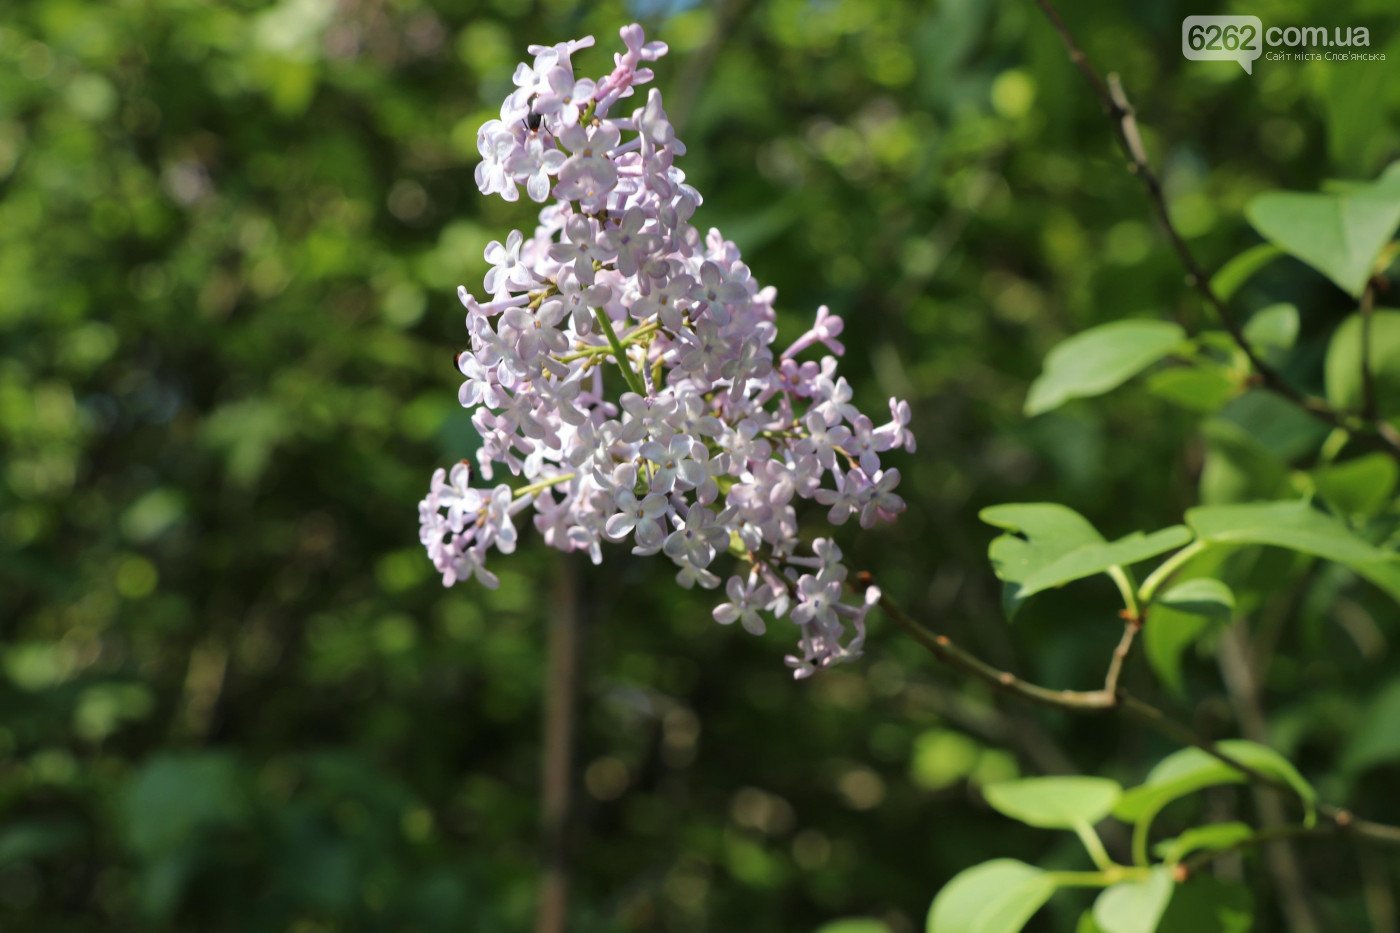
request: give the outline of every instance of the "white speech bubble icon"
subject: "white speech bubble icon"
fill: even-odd
[[[1264,34],[1261,20],[1255,16],[1188,16],[1182,22],[1182,53],[1186,59],[1200,61],[1236,61],[1246,73],[1252,74],[1253,62],[1261,56]]]

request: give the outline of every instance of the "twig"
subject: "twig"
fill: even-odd
[[[1124,631],[1119,643],[1115,648],[1106,672],[1103,691],[1107,694],[1116,696],[1123,667],[1132,648],[1137,634],[1143,626],[1145,618],[1128,611],[1125,615]]]
[[[1171,219],[1162,184],[1147,157],[1134,111],[1117,76],[1111,73],[1106,81],[1093,66],[1068,29],[1051,0],[1035,0],[1059,36],[1071,61],[1090,85],[1113,123],[1117,142],[1129,161],[1129,171],[1139,177],[1147,191],[1153,210],[1187,274],[1187,283],[1198,292],[1248,360],[1262,386],[1287,400],[1326,424],[1353,433],[1360,429],[1358,441],[1400,459],[1400,433],[1383,420],[1368,415],[1361,424],[1334,409],[1323,400],[1300,391],[1289,383],[1250,346],[1241,326],[1211,285],[1211,281]]]
[[[548,629],[548,669],[541,772],[541,875],[535,927],[536,933],[564,933],[567,927],[570,880],[570,832],[572,821],[573,766],[581,636],[577,574],[572,558],[564,557],[557,562],[558,573],[552,602],[555,610]]]
[[[1371,364],[1374,300],[1374,287],[1369,281],[1362,293],[1360,304],[1361,324],[1360,357],[1362,392],[1363,396],[1362,413],[1365,419],[1374,422],[1378,420],[1378,412],[1373,369]]]
[[[882,594],[877,604],[885,614],[939,660],[968,675],[1006,693],[1039,705],[1081,714],[1121,712],[1181,744],[1197,748],[1239,772],[1253,784],[1290,794],[1295,793],[1287,783],[1252,767],[1203,738],[1153,705],[1118,687],[1112,693],[1102,690],[1083,691],[1050,689],[1026,681],[1010,672],[995,668],[960,647],[945,635],[932,632],[907,614],[886,594]],[[1339,830],[1389,844],[1400,845],[1400,827],[1357,818],[1346,809],[1327,804],[1318,804],[1317,814]],[[855,586],[862,589],[873,585],[874,577],[865,571],[857,575]]]
[[[1333,823],[1308,826],[1301,824],[1288,824],[1263,830],[1227,847],[1197,853],[1180,862],[1184,872],[1188,877],[1198,872],[1208,864],[1229,854],[1272,843],[1279,843],[1294,839],[1334,833],[1338,830]]]

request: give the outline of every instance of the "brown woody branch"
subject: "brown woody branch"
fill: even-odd
[[[953,668],[1010,695],[1046,707],[1082,714],[1120,712],[1180,744],[1197,748],[1239,772],[1256,785],[1291,794],[1295,791],[1284,782],[1254,768],[1205,739],[1155,706],[1124,690],[1113,675],[1113,684],[1097,690],[1085,691],[1051,689],[1027,681],[1008,671],[998,669],[957,645],[946,635],[933,632],[911,617],[883,591],[877,604],[885,614],[938,659]],[[1317,806],[1318,815],[1336,829],[1382,842],[1400,845],[1400,827],[1357,818],[1346,809],[1327,804]],[[871,574],[863,572],[857,576],[857,588],[867,588],[875,583]],[[1130,624],[1124,640],[1130,645],[1133,628]]]

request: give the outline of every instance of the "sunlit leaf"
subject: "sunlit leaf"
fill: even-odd
[[[1118,783],[1105,778],[1078,776],[1053,776],[1028,778],[985,786],[982,791],[989,804],[1002,814],[1032,826],[1043,828],[1073,828],[1080,825],[1093,825],[1108,815],[1121,796],[1122,788]]]
[[[1400,222],[1400,195],[1379,183],[1338,194],[1326,193],[1269,192],[1255,197],[1246,208],[1246,214],[1253,226],[1267,239],[1323,274],[1353,296],[1360,295],[1382,248],[1389,242]]]
[[[1112,390],[1166,356],[1185,339],[1185,332],[1175,323],[1152,320],[1121,320],[1100,326],[1073,336],[1055,347],[1046,357],[1044,371],[1031,386],[1025,406],[1026,415],[1035,415],[1054,409],[1069,399],[1096,396]]]
[[[1047,872],[1014,859],[997,859],[965,870],[953,878],[935,897],[927,917],[926,933],[1017,933],[1053,893],[1056,887]]]
[[[1093,910],[1094,920],[1105,933],[1154,933],[1173,893],[1175,886],[1170,868],[1164,866],[1153,869],[1146,879],[1121,882],[1103,891],[1096,900]]]

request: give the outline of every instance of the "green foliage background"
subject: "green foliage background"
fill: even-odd
[[[717,4],[327,0],[254,2],[25,0],[0,12],[0,926],[17,930],[520,930],[533,911],[544,624],[559,599],[576,599],[587,619],[575,900],[578,931],[808,930],[841,915],[881,916],[897,930],[921,929],[930,896],[961,868],[1000,855],[1073,868],[1074,842],[1011,823],[981,802],[980,782],[1059,768],[1135,782],[1172,746],[1115,720],[1042,715],[960,682],[877,618],[866,660],[795,686],[780,661],[794,634],[782,623],[760,639],[712,624],[709,595],[679,591],[663,566],[614,550],[597,570],[528,544],[495,568],[503,587],[442,589],[417,544],[415,507],[433,467],[472,453],[472,427],[455,402],[454,352],[466,343],[455,287],[479,285],[484,245],[533,215],[475,191],[475,129],[495,111],[526,44],[596,34],[584,71],[606,71],[618,26],[637,17],[673,48],[656,78],[690,148],[682,166],[707,199],[698,219],[738,241],[757,277],[777,286],[789,334],[823,302],[847,317],[848,374],[867,410],[896,393],[913,401],[920,452],[899,462],[910,510],[893,529],[844,529],[838,540],[904,604],[988,658],[1053,686],[1095,686],[1120,629],[1113,589],[1102,577],[1041,596],[1007,626],[977,511],[992,502],[1054,500],[1079,509],[1111,537],[1174,523],[1191,504],[1281,496],[1308,430],[1253,396],[1214,422],[1276,425],[1245,457],[1207,441],[1199,419],[1137,386],[1027,419],[1021,405],[1049,347],[1092,325],[1133,315],[1208,324],[1113,145],[1108,124],[1034,7],[1020,1],[722,0]],[[1241,209],[1259,191],[1373,177],[1400,153],[1400,32],[1392,4],[1264,1],[1238,9],[1280,24],[1368,23],[1387,63],[1203,63],[1182,60],[1178,32],[1191,4],[1065,4],[1068,21],[1099,67],[1120,72],[1137,107],[1180,228],[1211,267],[1258,241]],[[1252,614],[1271,646],[1262,686],[1273,739],[1328,798],[1380,819],[1400,820],[1395,602],[1345,572],[1265,552]],[[1288,260],[1253,278],[1237,305],[1298,304],[1303,336],[1283,367],[1299,384],[1321,387],[1323,348],[1353,304],[1322,277]],[[1302,856],[1327,929],[1361,929],[1364,897],[1393,886],[1400,860],[1323,841]],[[1239,734],[1209,652],[1189,655],[1181,691],[1167,692],[1137,660],[1128,680],[1213,736]],[[1278,924],[1268,876],[1249,861],[1264,930]],[[1210,799],[1220,819],[1249,810],[1248,796]],[[1035,922],[1072,929],[1073,897]]]

